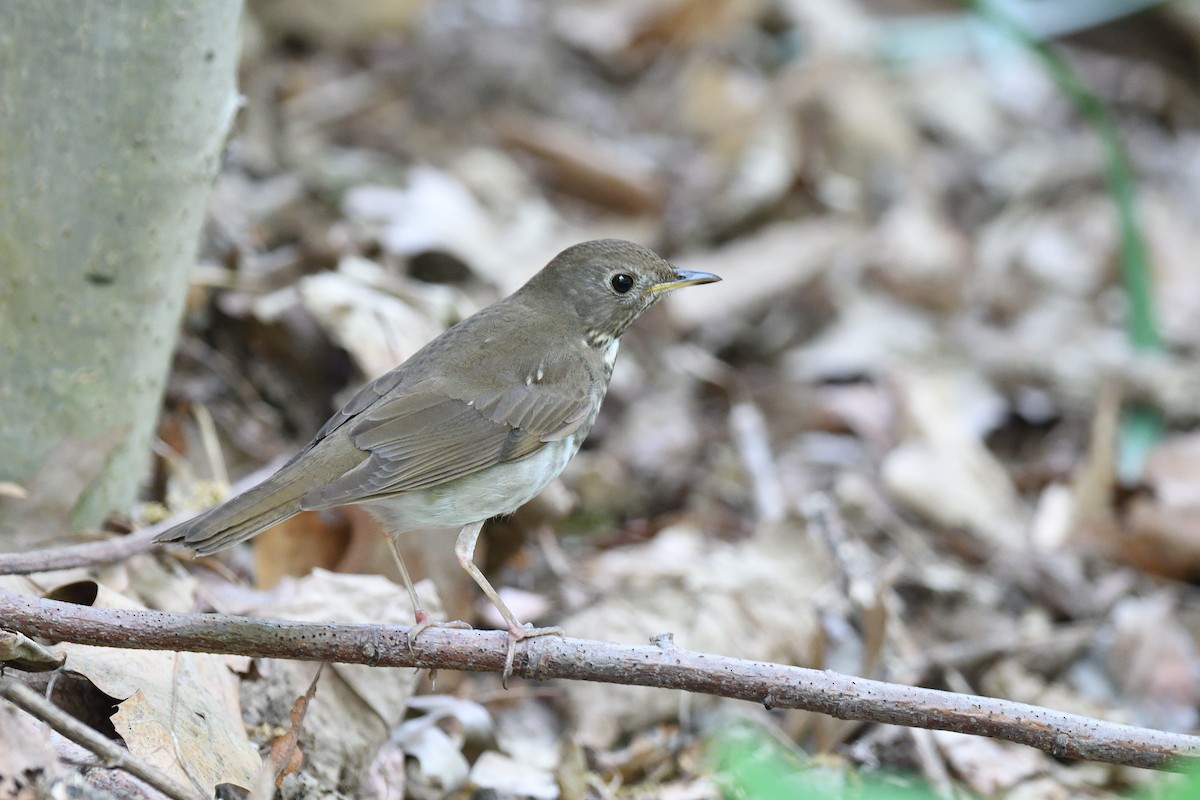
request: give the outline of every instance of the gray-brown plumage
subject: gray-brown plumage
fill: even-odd
[[[637,317],[671,289],[719,280],[716,276],[676,269],[646,248],[616,239],[581,243],[562,252],[518,291],[450,328],[396,368],[361,389],[296,456],[262,484],[157,537],[160,542],[180,542],[205,555],[247,539],[300,511],[363,503],[393,532],[420,527],[464,527],[455,548],[463,565],[505,617],[514,636],[529,636],[470,560],[483,520],[513,511],[541,491],[567,465],[595,421],[610,378],[620,336]],[[392,544],[410,591],[412,586]],[[426,623],[417,606],[418,622]]]

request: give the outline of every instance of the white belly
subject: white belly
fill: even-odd
[[[566,439],[548,443],[529,457],[497,465],[482,472],[439,486],[407,493],[366,504],[367,508],[394,532],[423,527],[458,527],[511,513],[538,494],[559,475],[578,450],[587,431],[581,431]]]

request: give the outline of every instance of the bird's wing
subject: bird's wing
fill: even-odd
[[[589,421],[592,405],[589,387],[568,388],[572,383],[517,382],[504,390],[456,392],[461,397],[452,397],[443,380],[433,379],[405,388],[402,381],[382,379],[364,388],[324,428],[318,438],[343,429],[354,447],[370,455],[339,478],[304,495],[304,508],[323,508],[381,498],[403,492],[428,488],[461,478],[501,462],[517,460],[533,453],[550,441],[565,438]]]

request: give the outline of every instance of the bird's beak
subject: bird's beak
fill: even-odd
[[[652,285],[645,290],[645,294],[652,294],[669,291],[689,286],[717,282],[721,280],[720,276],[704,272],[680,269],[676,268],[676,279]]]

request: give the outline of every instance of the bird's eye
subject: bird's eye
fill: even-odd
[[[618,273],[612,277],[610,283],[614,291],[620,294],[627,294],[634,286],[634,278],[628,274],[622,273]]]

